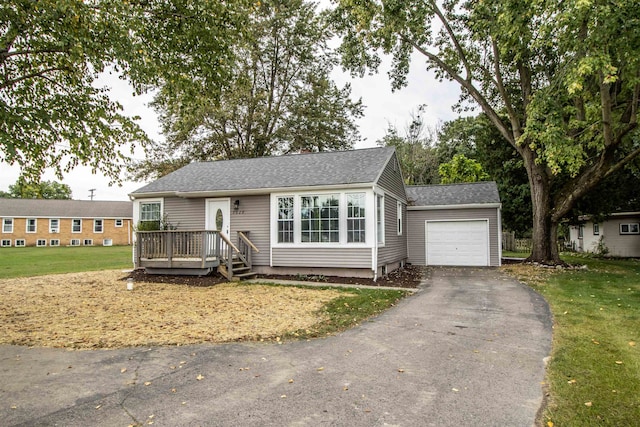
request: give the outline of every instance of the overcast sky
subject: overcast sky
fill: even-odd
[[[392,93],[389,79],[385,69],[376,75],[353,79],[347,73],[335,72],[335,80],[340,86],[349,81],[352,85],[352,95],[354,99],[361,98],[365,107],[364,117],[357,121],[364,140],[354,148],[363,148],[374,147],[379,139],[383,137],[389,123],[402,129],[410,118],[410,114],[421,104],[427,105],[424,115],[425,123],[430,126],[456,118],[457,114],[452,111],[452,107],[458,99],[460,91],[457,85],[448,82],[442,83],[437,81],[431,73],[426,72],[424,60],[415,56],[411,69],[408,87]],[[90,168],[79,167],[64,176],[63,182],[71,187],[74,200],[89,200],[90,189],[95,189],[95,200],[128,200],[128,194],[146,183],[125,181],[122,186],[108,187],[109,180],[100,174],[92,174]],[[124,106],[125,114],[141,117],[140,125],[153,139],[161,139],[156,113],[148,105],[153,96],[149,95],[133,97],[132,92],[127,83],[114,77],[104,81],[105,86],[110,88],[112,97],[117,100]],[[9,186],[17,180],[20,171],[18,167],[0,163],[0,190],[7,191]],[[49,171],[43,176],[43,180],[59,180]]]

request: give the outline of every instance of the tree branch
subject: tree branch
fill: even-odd
[[[494,71],[496,78],[495,83],[502,98],[510,120],[512,128],[512,131],[516,140],[523,134],[520,126],[520,122],[518,118],[515,110],[508,95],[504,85],[501,68],[500,67],[500,55],[497,43],[492,36],[491,42],[493,53],[493,59]]]
[[[517,150],[522,150],[517,144],[514,136],[505,125],[497,113],[469,80],[465,79],[461,76],[451,67],[443,61],[436,55],[426,50],[402,34],[399,34],[401,38],[412,46],[420,53],[436,64],[449,75],[451,79],[459,83],[478,103],[482,109],[496,127],[502,136]]]
[[[435,13],[441,21],[454,45],[456,50],[465,69],[467,77],[468,78],[464,79],[470,82],[472,77],[471,68],[466,57],[464,50],[459,42],[448,21],[440,9],[437,5],[435,1],[432,1],[431,4]]]
[[[12,86],[22,81],[30,79],[36,77],[43,77],[47,74],[54,71],[60,71],[64,70],[64,67],[53,67],[46,69],[35,72],[10,80],[8,80],[0,84],[0,90],[2,90]]]

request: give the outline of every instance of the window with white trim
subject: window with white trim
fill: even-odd
[[[400,236],[403,234],[403,207],[401,202],[397,200],[397,235]]]
[[[278,209],[277,226],[277,239],[278,243],[294,243],[294,198],[291,196],[277,198]]]
[[[58,239],[50,239],[49,245],[52,246],[60,246],[60,240]]]
[[[60,223],[59,219],[50,219],[49,222],[49,232],[52,233],[59,233],[60,229]]]
[[[92,246],[93,244],[93,240],[91,239],[84,239],[83,244],[85,246]]]
[[[13,223],[13,218],[3,218],[3,222],[2,231],[4,233],[13,233],[13,227],[14,221]]]
[[[81,233],[82,231],[82,219],[72,219],[72,233]]]
[[[600,233],[599,229],[599,225],[598,223],[594,223],[593,226],[593,235],[599,235]]]
[[[70,244],[70,246],[80,246],[81,241],[79,240],[81,239],[71,239]]]
[[[38,239],[36,243],[36,246],[40,247],[44,247],[48,244],[47,243],[46,239]]]
[[[115,219],[115,227],[119,227],[118,228],[123,226],[123,219]]]
[[[3,247],[11,247],[11,240],[9,239],[2,239],[1,242],[0,246]]]
[[[620,224],[620,233],[621,235],[630,234],[640,234],[640,228],[638,223],[627,223],[623,224]]]
[[[366,224],[365,207],[366,193],[350,193],[346,195],[347,201],[347,243],[366,243]]]
[[[583,238],[584,234],[584,225],[579,225],[578,228],[578,238],[581,239]]]
[[[37,220],[34,218],[28,218],[26,221],[26,232],[29,233],[35,233],[37,230]]]
[[[15,247],[22,247],[26,246],[26,243],[24,239],[16,239],[15,242]]]
[[[103,220],[101,219],[94,219],[94,227],[93,229],[94,233],[102,233],[103,231]]]
[[[159,229],[161,218],[161,202],[140,202],[140,216],[139,221],[142,223],[156,223]]]
[[[376,227],[377,233],[378,245],[384,245],[385,241],[385,235],[384,212],[384,196],[377,194],[376,197]]]
[[[103,246],[112,246],[113,244],[113,243],[112,239],[103,239]]]
[[[325,195],[319,195],[303,196],[300,198],[301,204],[300,210],[301,224],[301,241],[305,243],[310,242],[318,242],[322,243],[339,242],[339,195],[335,194],[327,194]]]

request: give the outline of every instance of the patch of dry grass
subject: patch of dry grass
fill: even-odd
[[[3,326],[0,343],[38,346],[80,348],[109,348],[148,345],[179,345],[206,342],[226,342],[247,339],[263,339],[279,337],[293,331],[309,328],[323,320],[318,312],[328,301],[346,294],[337,291],[229,283],[208,287],[192,287],[183,285],[136,282],[133,292],[126,290],[126,282],[120,280],[126,275],[118,271],[100,271],[0,280],[0,322]]]
[[[522,264],[504,264],[500,269],[521,282],[531,285],[543,286],[554,273],[558,272],[555,269],[529,264],[520,263]]]

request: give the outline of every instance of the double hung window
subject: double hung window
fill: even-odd
[[[347,195],[347,243],[366,243],[366,227],[365,204],[365,193],[352,193]]]
[[[2,232],[5,233],[13,233],[13,218],[3,218]]]
[[[161,214],[161,202],[145,202],[140,204],[140,222],[144,224],[151,229],[153,228],[158,229],[160,228]]]
[[[277,227],[278,239],[278,243],[294,243],[294,197],[277,197],[278,209],[278,222]]]

